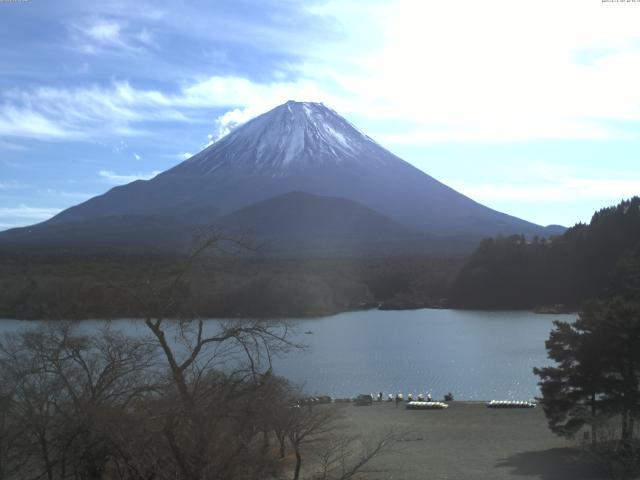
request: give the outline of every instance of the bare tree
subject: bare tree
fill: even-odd
[[[380,470],[367,470],[369,464],[375,458],[392,452],[391,447],[402,435],[393,429],[381,435],[377,435],[367,441],[360,435],[334,435],[330,437],[325,447],[318,454],[320,461],[320,471],[313,476],[314,480],[347,480],[353,478],[358,474]]]
[[[308,403],[304,406],[290,407],[287,413],[288,423],[286,427],[287,437],[295,454],[295,462],[292,479],[296,480],[300,479],[304,453],[318,461],[311,463],[310,473],[305,477],[317,480],[348,480],[363,472],[374,458],[389,452],[391,445],[402,436],[394,430],[366,439],[360,434],[346,433],[344,426],[344,415],[346,406],[315,404]]]
[[[299,480],[303,459],[302,455],[304,446],[320,442],[326,439],[329,434],[334,428],[334,422],[337,413],[336,409],[321,405],[313,406],[309,403],[308,407],[304,407],[298,406],[291,409],[289,416],[289,423],[286,429],[289,441],[294,451],[296,459],[293,476],[293,480]]]
[[[16,395],[16,389],[13,380],[4,370],[0,368],[0,478],[10,478],[18,473],[21,467],[26,463],[25,454],[25,450],[22,445],[22,439],[24,427],[19,420],[17,413],[20,407]]]
[[[142,307],[145,325],[157,344],[168,371],[165,397],[174,399],[174,403],[167,403],[162,416],[162,432],[181,478],[199,480],[206,478],[230,478],[232,466],[238,467],[242,463],[239,459],[248,452],[260,430],[256,417],[261,415],[264,405],[257,408],[248,400],[259,396],[266,388],[263,381],[265,372],[271,371],[272,357],[296,346],[289,339],[289,329],[286,323],[260,320],[232,320],[207,322],[200,317],[188,297],[187,277],[204,255],[218,253],[231,245],[235,248],[245,248],[244,243],[214,234],[201,242],[170,281],[156,282],[149,280],[129,288],[125,293]]]
[[[72,324],[55,323],[5,339],[0,345],[0,365],[3,379],[11,385],[13,396],[13,407],[8,414],[23,427],[20,440],[23,453],[29,460],[26,470],[36,477],[43,476],[51,480],[71,476],[86,478],[100,478],[118,457],[111,434],[115,427],[130,417],[130,406],[134,400],[145,395],[153,389],[151,365],[153,360],[153,347],[143,342],[132,340],[107,328],[91,338],[75,333]]]
[[[272,358],[300,345],[292,341],[287,323],[262,320],[230,320],[206,321],[198,316],[186,278],[204,253],[221,246],[227,239],[212,236],[200,246],[170,278],[137,282],[121,292],[143,312],[144,335],[126,336],[105,323],[105,328],[84,336],[77,325],[59,321],[0,340],[0,472],[2,478],[35,479],[207,480],[273,478],[280,463],[269,442],[276,437],[281,458],[289,445],[295,453],[294,479],[300,479],[303,455],[320,455],[322,468],[309,475],[325,479],[351,478],[388,445],[386,439],[375,445],[338,434],[338,407],[329,404],[306,408],[294,407],[296,392],[286,380],[273,375]]]

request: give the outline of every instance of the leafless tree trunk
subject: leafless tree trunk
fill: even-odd
[[[74,333],[71,324],[56,323],[4,339],[0,346],[0,368],[4,382],[10,382],[14,391],[15,407],[10,414],[22,424],[21,443],[29,461],[28,469],[50,480],[76,475],[85,478],[100,478],[118,452],[113,445],[112,432],[129,414],[127,408],[132,400],[146,394],[153,376],[149,369],[153,358],[152,350],[147,343],[132,340],[106,329],[91,338]]]
[[[337,435],[330,440],[327,447],[318,454],[321,460],[321,471],[314,476],[314,480],[348,480],[363,472],[369,463],[375,458],[391,452],[391,447],[402,435],[394,430],[389,431],[364,442],[360,436]]]
[[[296,460],[293,476],[293,480],[299,480],[303,460],[302,453],[302,448],[306,445],[319,442],[325,439],[328,434],[332,431],[333,423],[336,418],[337,409],[324,405],[319,405],[308,408],[298,406],[290,409],[289,422],[286,428],[289,441],[294,451]]]
[[[283,322],[251,321],[230,321],[207,323],[196,314],[180,296],[184,289],[183,281],[200,257],[229,239],[218,236],[212,236],[202,243],[187,259],[184,266],[166,286],[159,288],[150,281],[145,284],[142,295],[135,289],[129,292],[147,313],[144,323],[157,343],[168,368],[170,381],[178,396],[180,408],[177,414],[181,421],[174,421],[170,416],[166,418],[163,432],[182,477],[189,480],[201,480],[205,478],[217,478],[221,469],[230,468],[222,452],[216,452],[212,435],[212,423],[217,421],[212,414],[212,409],[222,416],[234,400],[231,395],[250,395],[258,393],[261,389],[259,381],[264,371],[270,371],[272,356],[295,346],[288,339],[288,326]],[[203,386],[208,373],[215,366],[228,372],[225,398],[216,398],[221,404],[213,406],[204,393]],[[238,456],[247,440],[237,440],[241,443],[229,455]],[[219,397],[220,391],[211,394]],[[254,428],[251,437],[257,433]]]

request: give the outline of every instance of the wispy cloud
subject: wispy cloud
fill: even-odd
[[[9,104],[0,106],[0,136],[32,138],[57,139],[71,139],[78,138],[82,132],[69,130],[65,129],[59,118],[54,115],[49,115],[45,112],[41,112],[28,107],[20,107]]]
[[[0,190],[2,189],[6,189],[19,188],[21,185],[21,183],[14,180],[6,180],[4,181],[0,181]]]
[[[118,174],[112,171],[106,170],[100,170],[98,173],[100,177],[106,180],[109,184],[120,185],[132,182],[136,180],[149,180],[162,172],[158,170],[147,173],[123,174]]]
[[[117,144],[113,146],[113,151],[116,153],[120,154],[127,149],[127,143],[122,140],[120,140]]]
[[[95,193],[79,192],[75,191],[71,191],[49,188],[39,189],[38,194],[58,199],[62,198],[67,199],[78,201],[83,201],[88,199],[95,195]]]
[[[238,105],[247,105],[241,109],[235,109],[218,119],[219,128],[215,138],[232,127],[289,99],[312,99],[321,98],[318,89],[305,82],[293,82],[262,84],[252,82],[242,78],[213,76],[182,87],[176,93],[164,93],[158,90],[136,88],[126,81],[117,81],[106,87],[95,86],[74,89],[43,87],[30,90],[12,90],[3,93],[5,103],[0,105],[0,136],[34,138],[44,140],[93,140],[107,136],[135,136],[147,133],[140,124],[151,122],[189,122],[204,121],[201,116],[210,109]]]
[[[74,89],[43,87],[30,90],[13,90],[4,92],[4,103],[0,105],[0,136],[32,138],[42,140],[94,140],[110,136],[132,136],[146,133],[138,127],[141,122],[168,121],[191,121],[188,117],[173,106],[180,103],[155,90],[136,90],[128,82],[114,82],[107,88],[95,86]]]
[[[84,53],[94,55],[108,53],[141,53],[148,47],[155,46],[154,37],[146,28],[138,29],[130,27],[127,23],[111,18],[90,18],[80,22],[72,24],[71,30],[74,47]]]

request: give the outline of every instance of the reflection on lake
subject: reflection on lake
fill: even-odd
[[[398,392],[417,394],[431,392],[434,398],[440,398],[450,390],[457,399],[471,400],[504,399],[528,399],[538,395],[537,379],[532,372],[533,367],[549,364],[544,346],[554,319],[573,321],[576,315],[540,315],[529,312],[509,312],[442,310],[423,309],[400,311],[360,311],[313,319],[295,320],[297,339],[310,345],[306,352],[296,351],[275,361],[275,372],[303,385],[309,393],[329,394],[338,397],[354,396],[359,393]],[[34,323],[3,319],[0,324],[0,334],[26,328]],[[119,329],[138,334],[145,330],[139,321],[123,321],[112,322]],[[82,330],[94,328],[103,322],[87,321],[82,323]]]

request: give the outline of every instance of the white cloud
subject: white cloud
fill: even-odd
[[[352,95],[355,110],[367,116],[408,123],[413,133],[393,139],[398,142],[473,141],[488,139],[503,141],[557,138],[607,138],[621,134],[608,125],[608,121],[640,121],[640,91],[631,87],[640,81],[640,71],[637,67],[640,57],[638,23],[640,19],[640,9],[635,4],[620,8],[600,2],[540,0],[526,3],[503,0],[441,2],[433,1],[415,2],[401,0],[388,5],[376,15],[385,21],[377,23],[382,40],[379,49],[372,49],[359,59],[353,58],[358,68],[334,72],[338,82]],[[579,60],[580,53],[600,50],[603,54],[587,64]],[[311,73],[320,71],[316,66],[310,66]],[[367,32],[360,41],[364,42],[371,32]]]
[[[120,33],[121,29],[120,25],[114,21],[110,21],[100,20],[88,26],[84,31],[85,35],[101,43],[112,44],[119,44],[122,42]]]
[[[106,170],[100,170],[98,173],[100,177],[104,178],[108,183],[116,185],[120,185],[132,182],[136,180],[149,180],[162,172],[158,170],[147,173],[125,174],[118,174],[112,171]]]
[[[180,159],[181,157],[184,161],[185,160],[193,156],[193,154],[189,152],[184,152],[186,153],[181,154]]]
[[[459,0],[455,2],[395,0],[373,3],[356,0],[352,2],[327,2],[307,8],[310,13],[334,20],[338,40],[305,43],[306,59],[286,66],[281,80],[257,82],[241,76],[211,76],[185,82],[173,91],[134,88],[128,81],[117,81],[106,87],[90,86],[76,89],[44,88],[6,92],[0,108],[0,136],[48,139],[89,139],[106,135],[141,135],[140,123],[150,121],[201,122],[207,109],[223,108],[228,111],[218,117],[210,143],[252,117],[288,100],[322,101],[354,121],[363,118],[380,121],[380,132],[369,132],[389,143],[476,142],[506,142],[545,139],[606,139],[636,135],[640,114],[640,47],[640,9],[637,5],[578,0],[542,0],[524,3],[511,0]],[[139,49],[153,42],[152,33],[106,16],[82,23],[74,30],[90,48]],[[388,133],[387,125],[396,125],[403,133]]]
[[[133,155],[134,159],[139,161],[140,159],[141,161],[141,156],[136,153],[133,153]]]
[[[392,135],[371,134],[390,143],[419,144],[438,142],[514,142],[544,139],[610,139],[637,136],[637,130],[624,122],[640,123],[640,91],[632,86],[640,83],[640,31],[635,27],[640,21],[640,8],[615,12],[598,2],[544,0],[523,6],[516,2],[494,0],[475,2],[463,0],[454,4],[443,2],[397,2],[372,11],[366,22],[361,20],[362,10],[333,5],[322,13],[333,11],[349,28],[357,24],[361,37],[335,47],[329,44],[310,54],[308,61],[294,70],[299,76],[297,82],[258,84],[239,78],[214,78],[200,82],[187,90],[189,98],[204,104],[217,96],[232,98],[236,107],[218,118],[213,140],[227,133],[234,127],[290,98],[322,102],[349,116],[380,120],[383,133],[389,124],[401,125],[404,133]],[[361,24],[373,25],[372,29],[363,30]],[[580,12],[580,22],[576,22],[576,12]]]
[[[234,129],[261,113],[257,111],[253,108],[249,107],[249,108],[231,110],[220,116],[216,120],[218,129],[216,133],[209,136],[210,144],[211,144],[230,133]]]
[[[618,7],[597,2],[543,0],[524,4],[510,0],[462,0],[455,2],[398,0],[364,8],[364,2],[332,2],[309,8],[315,14],[333,17],[344,29],[345,37],[338,43],[324,43],[309,53],[306,62],[293,69],[299,80],[288,84],[255,84],[242,79],[218,78],[201,82],[189,90],[191,98],[201,101],[222,92],[238,100],[236,107],[217,119],[218,129],[213,135],[214,139],[226,133],[235,125],[285,100],[279,95],[281,87],[308,100],[320,100],[344,114],[381,121],[383,132],[389,124],[399,125],[404,133],[384,136],[388,143],[477,142],[507,142],[546,139],[607,139],[637,136],[637,130],[624,122],[640,122],[640,91],[633,86],[640,83],[640,29],[640,9],[636,4]]]

